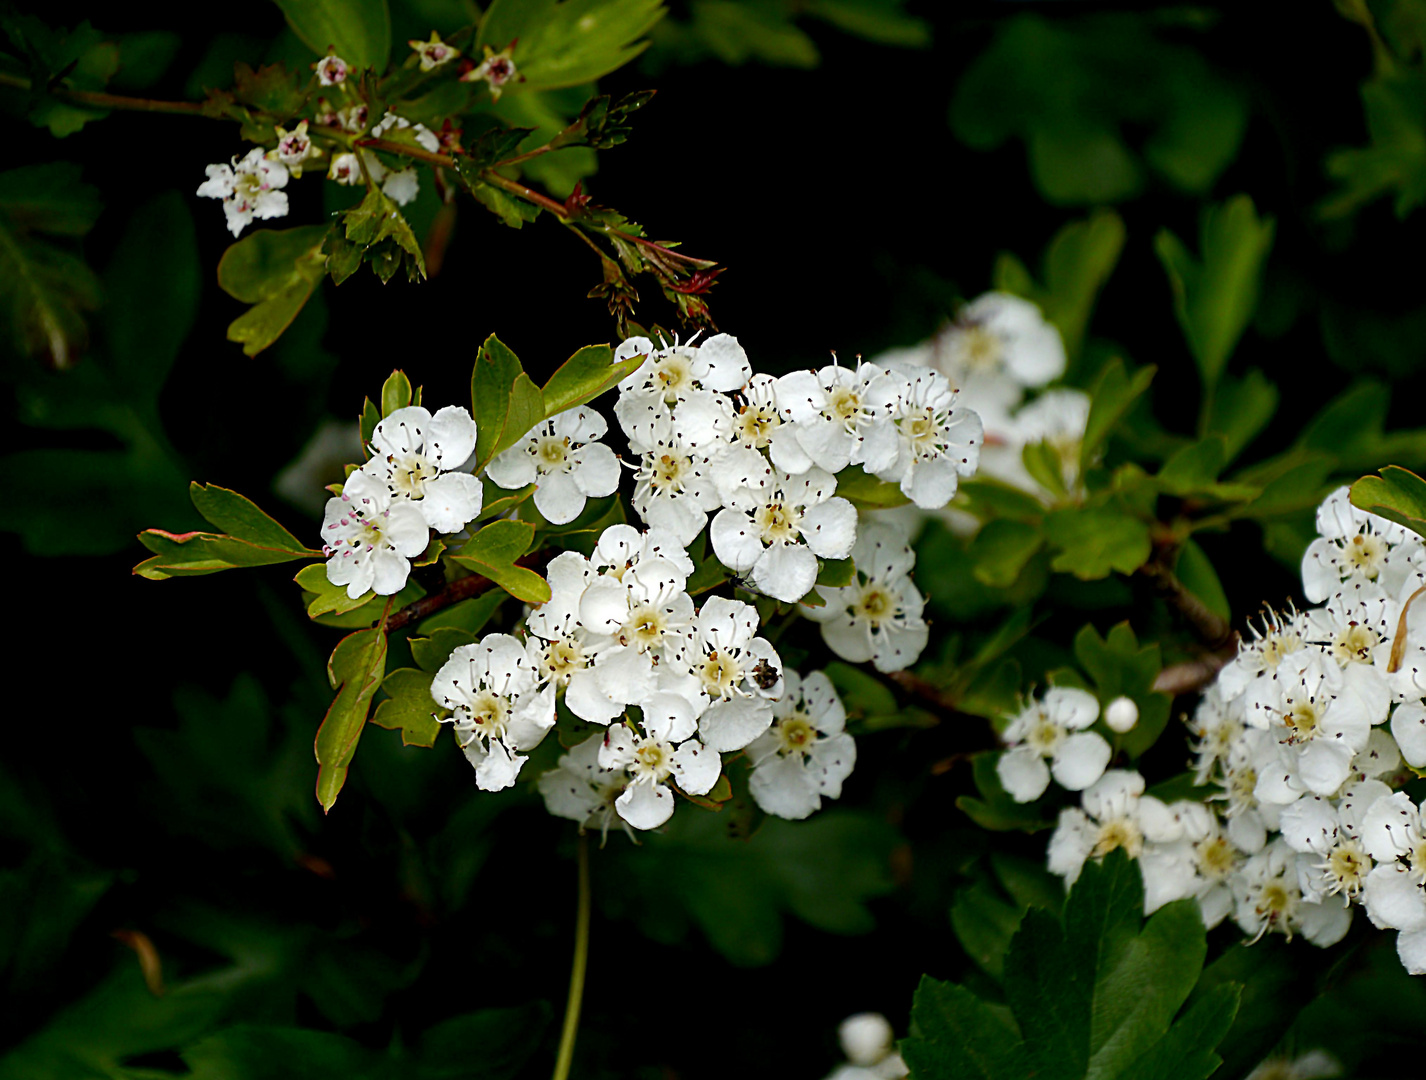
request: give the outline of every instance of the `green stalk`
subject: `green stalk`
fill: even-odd
[[[588,836],[581,832],[578,841],[577,857],[578,869],[578,901],[575,946],[565,1017],[552,1080],[568,1080],[579,1022],[587,966],[591,910],[591,894],[589,868]]]

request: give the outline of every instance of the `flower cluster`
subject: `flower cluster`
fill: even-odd
[[[327,501],[322,533],[329,582],[346,588],[352,600],[373,589],[379,595],[393,595],[404,586],[410,571],[410,560],[426,550],[432,529],[447,534],[459,532],[481,512],[483,490],[478,478],[460,470],[475,449],[477,427],[466,408],[455,406],[444,407],[434,415],[416,405],[395,410],[377,424],[372,435],[370,460],[347,478],[340,494]]]
[[[1398,953],[1410,973],[1426,974],[1426,834],[1421,807],[1399,788],[1426,764],[1426,627],[1411,602],[1426,581],[1426,546],[1412,532],[1351,506],[1345,486],[1329,495],[1317,512],[1318,534],[1303,559],[1304,593],[1318,607],[1267,613],[1206,693],[1189,725],[1194,737],[1196,780],[1222,789],[1205,801],[1163,802],[1146,794],[1140,774],[1110,769],[1084,788],[1091,761],[1087,746],[1078,751],[1080,771],[1063,786],[1084,789],[1080,807],[1063,810],[1049,849],[1050,868],[1073,882],[1084,861],[1120,846],[1141,861],[1148,910],[1180,897],[1196,897],[1210,927],[1230,916],[1254,939],[1272,931],[1329,946],[1343,936],[1358,905],[1375,926],[1398,930]],[[1027,727],[1022,739],[1046,756],[1067,755],[1071,738],[1045,722]],[[1006,753],[1000,768],[1008,790],[1029,789],[1040,778],[1012,760],[1023,748]],[[1058,756],[1051,774],[1061,780]],[[1057,725],[1070,731],[1079,720]]]

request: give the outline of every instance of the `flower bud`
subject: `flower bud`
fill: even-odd
[[[1134,700],[1126,696],[1120,696],[1112,701],[1105,710],[1105,722],[1114,731],[1121,734],[1129,732],[1136,724],[1140,714]]]
[[[842,1048],[849,1061],[855,1065],[867,1067],[877,1064],[891,1052],[894,1034],[890,1024],[882,1014],[868,1012],[852,1015],[839,1024],[838,1035]]]

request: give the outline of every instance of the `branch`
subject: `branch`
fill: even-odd
[[[169,101],[71,89],[61,86],[53,86],[48,92],[73,103],[96,108],[185,115],[203,115],[203,107],[200,103]],[[0,72],[0,85],[26,91],[31,90],[34,84],[28,78]]]
[[[484,576],[472,574],[452,582],[444,589],[415,601],[392,614],[386,621],[386,628],[389,633],[403,628],[457,602],[483,594],[493,588],[499,588],[498,584]],[[539,571],[552,555],[549,551],[538,551],[515,560],[515,565]]]
[[[1237,655],[1237,639],[1235,634],[1232,644],[1195,660],[1182,662],[1163,668],[1155,679],[1152,687],[1154,691],[1176,696],[1198,692],[1214,680],[1222,667]]]
[[[1199,597],[1186,588],[1169,567],[1175,547],[1166,545],[1158,548],[1152,559],[1139,568],[1139,572],[1149,579],[1166,602],[1173,607],[1205,645],[1216,651],[1236,642],[1236,633],[1229,622],[1209,609]]]

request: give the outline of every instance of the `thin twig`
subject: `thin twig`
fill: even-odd
[[[1139,572],[1150,580],[1167,603],[1173,607],[1205,645],[1216,651],[1225,647],[1235,639],[1235,632],[1230,622],[1211,610],[1198,596],[1186,588],[1169,567],[1174,548],[1164,547],[1148,562],[1139,568]]]
[[[51,86],[47,92],[72,103],[96,108],[187,115],[203,115],[203,106],[199,103],[142,98],[98,92],[77,90],[62,86]],[[29,78],[0,72],[0,86],[29,91],[34,85]]]
[[[1197,692],[1215,679],[1218,673],[1237,653],[1236,636],[1232,645],[1207,654],[1196,660],[1180,662],[1163,668],[1155,679],[1152,687],[1154,691],[1176,696]]]

